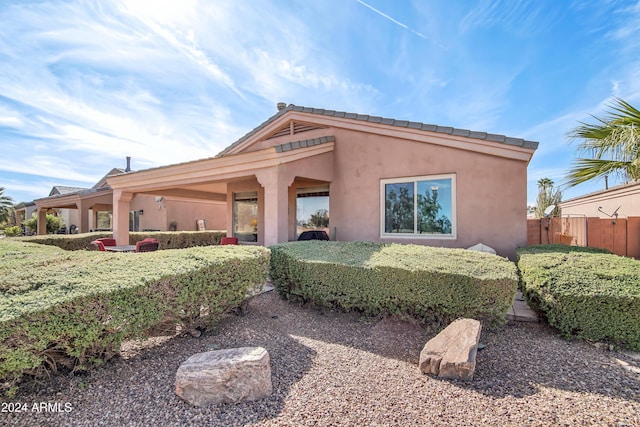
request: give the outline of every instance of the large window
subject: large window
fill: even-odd
[[[243,193],[234,193],[233,210],[233,236],[238,238],[239,241],[250,242],[258,242],[258,197],[257,192],[245,192]]]
[[[432,238],[456,238],[455,185],[455,175],[438,175],[412,178],[386,179],[381,181],[381,199],[384,203],[381,207],[381,235],[388,237],[404,236]]]

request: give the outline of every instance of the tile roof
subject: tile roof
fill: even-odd
[[[324,137],[291,142],[275,146],[276,152],[279,153],[293,150],[306,147],[310,147],[315,145],[319,145],[327,142],[331,142],[335,141],[335,136],[322,136]]]
[[[274,115],[236,141],[219,153],[216,157],[220,157],[225,155],[230,151],[245,141],[279,117],[290,111],[300,112],[363,121],[413,129],[419,129],[427,131],[448,134],[485,140],[495,142],[518,146],[529,149],[537,149],[539,142],[527,140],[520,138],[514,138],[503,135],[469,130],[411,121],[352,113],[308,107],[298,106],[290,104],[281,109]]]
[[[61,195],[80,192],[80,191],[87,190],[87,188],[81,187],[77,187],[67,186],[55,185],[50,192],[49,196],[57,195]]]

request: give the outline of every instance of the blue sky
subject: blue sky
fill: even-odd
[[[0,184],[16,202],[47,196],[53,185],[91,186],[113,167],[125,167],[125,156],[131,156],[134,170],[212,156],[275,113],[277,102],[396,118],[476,130],[539,141],[540,145],[529,166],[528,201],[535,201],[537,180],[546,176],[561,183],[574,156],[575,146],[568,143],[566,133],[593,114],[602,114],[614,95],[640,105],[640,0],[558,0],[393,1],[371,0],[212,1],[180,0],[28,1],[2,0],[0,7]],[[565,190],[565,199],[603,188],[602,181]]]

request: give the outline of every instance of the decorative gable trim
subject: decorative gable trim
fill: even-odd
[[[320,126],[316,124],[299,122],[291,121],[285,125],[280,128],[269,136],[264,139],[268,140],[284,136],[293,135],[309,131],[321,129],[326,129],[326,126]]]

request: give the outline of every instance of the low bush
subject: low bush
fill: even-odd
[[[151,237],[156,238],[159,242],[159,249],[180,249],[190,247],[199,246],[218,245],[222,237],[226,236],[226,231],[181,231],[179,232],[134,232],[130,233],[129,243],[134,244],[146,238]],[[34,243],[56,246],[66,250],[83,250],[92,249],[90,242],[94,240],[103,237],[113,237],[112,232],[95,232],[88,233],[65,235],[42,235],[26,237],[22,240]]]
[[[611,254],[604,250],[560,245],[548,245],[546,246],[534,246],[518,249],[518,267],[520,271],[522,291],[531,306],[546,316],[550,325],[558,329],[567,337],[574,337],[601,342],[605,342],[635,350],[640,350],[640,263],[635,260]]]
[[[309,241],[278,244],[271,247],[271,259],[270,274],[276,288],[286,298],[298,298],[322,306],[337,306],[346,310],[357,310],[369,315],[384,313],[406,315],[430,322],[445,323],[460,317],[469,317],[492,323],[502,322],[511,305],[517,286],[517,277],[515,265],[507,259],[487,254],[459,249],[448,249],[414,245],[386,244],[363,242],[338,242]]]
[[[123,339],[143,338],[164,325],[182,325],[186,328],[208,327],[216,323],[222,313],[237,306],[243,301],[251,287],[265,281],[269,262],[269,251],[263,247],[241,246],[213,246],[135,254],[80,251],[72,252],[53,247],[4,239],[0,243],[0,378],[13,382],[25,374],[38,375],[61,366],[76,370],[102,363],[118,352]]]
[[[93,233],[71,234],[66,234],[60,235],[54,234],[27,236],[21,238],[22,241],[44,245],[55,246],[68,251],[86,250],[92,248],[90,242],[96,239],[106,237],[112,237],[112,232],[91,232]]]
[[[134,232],[130,233],[130,244],[134,244],[148,237],[154,238],[158,240],[160,249],[179,249],[197,246],[219,245],[222,238],[227,235],[226,231],[181,231],[179,232]]]
[[[4,229],[4,235],[7,237],[13,237],[18,236],[22,233],[21,227],[17,226],[12,226]]]

